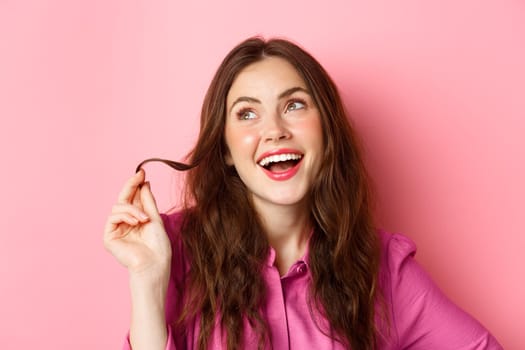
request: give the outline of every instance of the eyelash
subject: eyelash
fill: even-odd
[[[247,120],[252,119],[254,118],[245,118],[245,116],[247,113],[251,113],[255,114],[255,112],[251,109],[247,108],[243,108],[236,113],[238,119],[243,120]]]
[[[306,108],[307,105],[304,99],[295,99],[291,100],[287,103],[285,111],[285,113],[291,112],[302,109]],[[248,108],[241,108],[236,114],[238,119],[241,120],[249,120],[254,118],[245,118],[246,114],[251,113],[255,114],[255,113],[252,109]],[[291,106],[295,104],[301,104],[302,106],[298,108],[290,109],[290,105]]]
[[[286,106],[286,112],[289,112],[294,111],[299,109],[303,109],[307,107],[305,106],[307,105],[305,101],[301,99],[292,99]],[[293,109],[289,109],[291,105],[298,104],[302,104],[302,107]]]

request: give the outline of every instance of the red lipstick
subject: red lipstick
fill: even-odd
[[[293,149],[275,149],[277,150],[272,150],[264,153],[260,156],[257,162],[261,167],[265,174],[271,179],[277,181],[283,181],[287,180],[291,178],[296,174],[300,167],[303,153]],[[271,156],[277,156],[282,154],[290,154],[302,156],[293,167],[282,171],[272,171],[260,165],[261,161],[265,158]]]
[[[298,151],[299,150],[284,148],[280,148],[282,149],[276,149],[268,151],[264,153],[257,159],[257,163],[260,163],[261,160],[269,156],[275,155],[286,154],[292,154],[303,155],[302,152]]]

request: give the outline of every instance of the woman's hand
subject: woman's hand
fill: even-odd
[[[123,265],[128,268],[131,275],[149,276],[155,279],[168,277],[172,254],[170,242],[165,230],[148,182],[144,182],[145,178],[145,172],[141,170],[126,182],[118,197],[117,203],[113,206],[112,211],[107,220],[104,232],[104,243],[107,250]]]
[[[130,332],[130,345],[134,350],[149,349],[165,349],[168,335],[165,316],[165,301],[170,271],[172,250],[171,245],[158,210],[148,182],[144,182],[145,178],[144,170],[140,170],[126,182],[106,222],[104,233],[104,242],[106,249],[112,253],[120,263],[127,267],[130,274],[130,286],[132,305]]]

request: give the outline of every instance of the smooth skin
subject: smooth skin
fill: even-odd
[[[125,183],[107,220],[104,231],[104,244],[107,250],[123,265],[128,269],[130,280],[130,286],[132,306],[130,332],[130,341],[133,349],[137,350],[146,349],[165,349],[167,338],[167,332],[165,316],[165,304],[166,294],[169,277],[172,252],[170,243],[148,182],[145,182],[145,172],[141,170]]]

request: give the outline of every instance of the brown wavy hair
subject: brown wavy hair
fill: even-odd
[[[179,321],[189,320],[200,315],[201,329],[198,340],[199,349],[206,349],[216,319],[226,333],[228,350],[242,347],[244,320],[254,329],[259,338],[259,348],[270,342],[271,335],[260,311],[266,288],[261,272],[269,253],[269,244],[245,186],[232,166],[226,165],[225,156],[228,152],[224,135],[226,112],[226,97],[237,75],[247,66],[271,56],[283,58],[292,64],[303,79],[312,95],[321,117],[324,141],[323,163],[310,192],[313,234],[310,240],[310,254],[311,282],[308,301],[314,321],[320,315],[329,321],[331,329],[321,331],[354,350],[376,348],[378,336],[375,325],[375,307],[378,296],[379,242],[373,225],[369,181],[360,153],[356,136],[349,122],[337,88],[323,67],[307,52],[289,41],[281,39],[264,40],[255,36],[242,42],[227,55],[219,67],[206,94],[202,108],[200,134],[196,145],[188,157],[186,191],[186,214],[182,231],[183,244],[191,260],[184,310]]]

